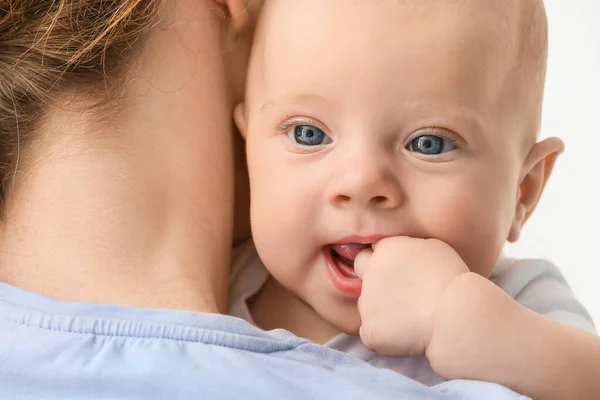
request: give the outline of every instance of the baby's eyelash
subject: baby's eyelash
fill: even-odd
[[[456,134],[451,133],[452,131],[442,127],[431,127],[429,128],[422,129],[414,133],[409,141],[409,142],[421,136],[428,135],[437,136],[449,141],[453,145],[458,148],[462,147],[464,144],[463,140],[459,138]]]
[[[284,133],[288,131],[290,129],[297,126],[302,125],[316,125],[318,124],[316,120],[308,118],[308,119],[295,118],[291,118],[286,120],[281,123],[278,123],[275,128],[277,130]]]

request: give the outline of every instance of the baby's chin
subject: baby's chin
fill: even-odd
[[[360,324],[356,325],[358,326],[354,326],[348,329],[340,329],[341,333],[351,336],[359,337]]]
[[[342,313],[334,315],[320,315],[338,330],[342,333],[352,336],[359,336],[359,332],[361,324],[360,317],[357,310],[351,314],[355,314],[344,318]]]

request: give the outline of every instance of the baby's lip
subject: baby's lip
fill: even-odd
[[[334,245],[343,244],[364,244],[369,245],[387,237],[391,235],[374,234],[372,235],[355,235],[349,236],[337,241],[333,242]]]

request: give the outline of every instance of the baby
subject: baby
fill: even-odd
[[[515,241],[536,205],[564,143],[555,137],[538,142],[547,50],[547,30],[543,4],[537,0],[362,0],[267,0],[256,36],[245,103],[236,109],[236,122],[246,139],[250,180],[253,241],[235,250],[230,313],[248,320],[265,329],[284,328],[298,335],[395,370],[431,386],[446,379],[467,378],[497,382],[537,399],[598,397],[600,370],[600,346],[588,316],[553,265],[539,260],[515,261],[500,257],[505,241]],[[580,368],[567,371],[562,367],[575,363]]]

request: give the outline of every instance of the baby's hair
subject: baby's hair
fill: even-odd
[[[33,132],[44,116],[47,107],[58,100],[69,91],[86,94],[95,101],[106,102],[115,92],[115,82],[119,77],[119,70],[140,46],[140,41],[157,21],[157,15],[166,0],[5,0],[0,3],[0,202],[4,201],[9,185],[16,171],[18,161],[25,148],[32,143]]]
[[[525,42],[522,52],[522,56],[531,58],[533,72],[531,78],[535,85],[534,90],[538,92],[535,107],[537,119],[536,124],[536,134],[539,134],[542,106],[547,69],[548,47],[548,26],[546,12],[542,1],[530,0],[534,3],[528,13],[525,13],[526,19],[522,24],[523,28],[522,33],[528,38]]]
[[[548,25],[543,0],[488,0],[480,3],[493,6],[500,21],[499,27],[508,47],[507,56],[510,63],[511,72],[506,83],[506,92],[519,93],[518,100],[516,104],[512,95],[512,106],[522,108],[531,113],[524,128],[523,136],[528,143],[535,141],[540,130],[542,106],[547,67],[548,45]]]

